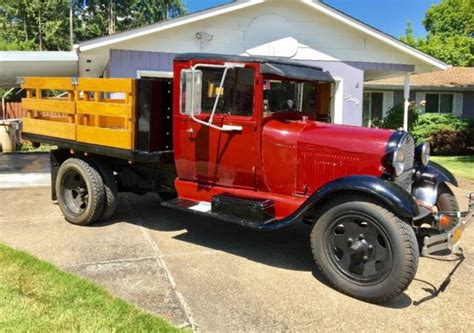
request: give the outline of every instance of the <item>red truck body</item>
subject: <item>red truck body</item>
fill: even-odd
[[[274,230],[302,221],[311,225],[310,243],[317,266],[335,288],[355,297],[372,302],[384,302],[398,295],[410,284],[416,272],[419,251],[426,254],[455,250],[474,200],[474,194],[467,192],[468,209],[461,211],[453,189],[458,183],[449,171],[429,161],[429,145],[423,142],[417,146],[409,133],[401,130],[376,129],[330,124],[329,91],[334,81],[329,74],[316,67],[276,59],[204,54],[186,54],[175,57],[173,80],[114,81],[106,88],[96,81],[84,79],[76,84],[55,78],[54,87],[68,85],[68,100],[43,99],[41,92],[48,80],[39,80],[37,85],[26,83],[28,94],[27,104],[36,109],[29,113],[24,136],[31,141],[55,144],[59,148],[51,152],[52,190],[66,219],[71,223],[86,225],[111,216],[117,204],[117,192],[159,193],[165,206],[260,230]],[[41,114],[53,110],[55,105],[67,106],[66,117],[54,124],[55,133],[46,128],[52,119]],[[128,92],[123,102],[112,101],[109,95],[118,85]]]

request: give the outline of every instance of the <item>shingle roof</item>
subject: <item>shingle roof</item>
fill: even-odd
[[[420,87],[456,88],[474,88],[474,67],[452,67],[444,71],[430,72],[411,75],[410,85],[413,87],[421,86]],[[404,83],[404,76],[368,81],[365,83],[365,87],[403,87]]]

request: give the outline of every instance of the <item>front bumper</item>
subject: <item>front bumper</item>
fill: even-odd
[[[453,220],[458,222],[451,228],[438,234],[434,234],[429,236],[425,236],[423,240],[422,255],[431,255],[435,253],[443,251],[443,252],[447,251],[454,252],[459,245],[462,233],[468,224],[472,219],[473,215],[474,197],[474,192],[469,192],[456,188],[453,192],[458,202],[461,211],[456,211],[437,212],[435,218],[439,217],[443,215],[449,216]]]

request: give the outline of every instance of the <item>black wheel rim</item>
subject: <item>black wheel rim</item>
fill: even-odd
[[[64,176],[62,180],[62,195],[64,203],[69,212],[74,215],[79,216],[87,209],[89,196],[88,189],[83,177],[80,173],[74,170],[69,170]]]
[[[354,213],[350,213],[336,218],[326,231],[326,244],[325,249],[332,265],[337,272],[356,283],[363,284],[374,284],[382,280],[389,274],[393,264],[393,258],[392,247],[389,239],[377,220],[370,216],[364,214]]]

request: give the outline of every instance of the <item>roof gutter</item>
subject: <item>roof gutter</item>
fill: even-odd
[[[436,86],[416,85],[410,84],[410,90],[415,91],[434,91],[432,92],[441,91],[457,91],[461,92],[468,91],[474,91],[474,86]],[[403,91],[403,84],[379,84],[375,85],[371,84],[364,84],[364,89],[369,90],[398,90]]]

